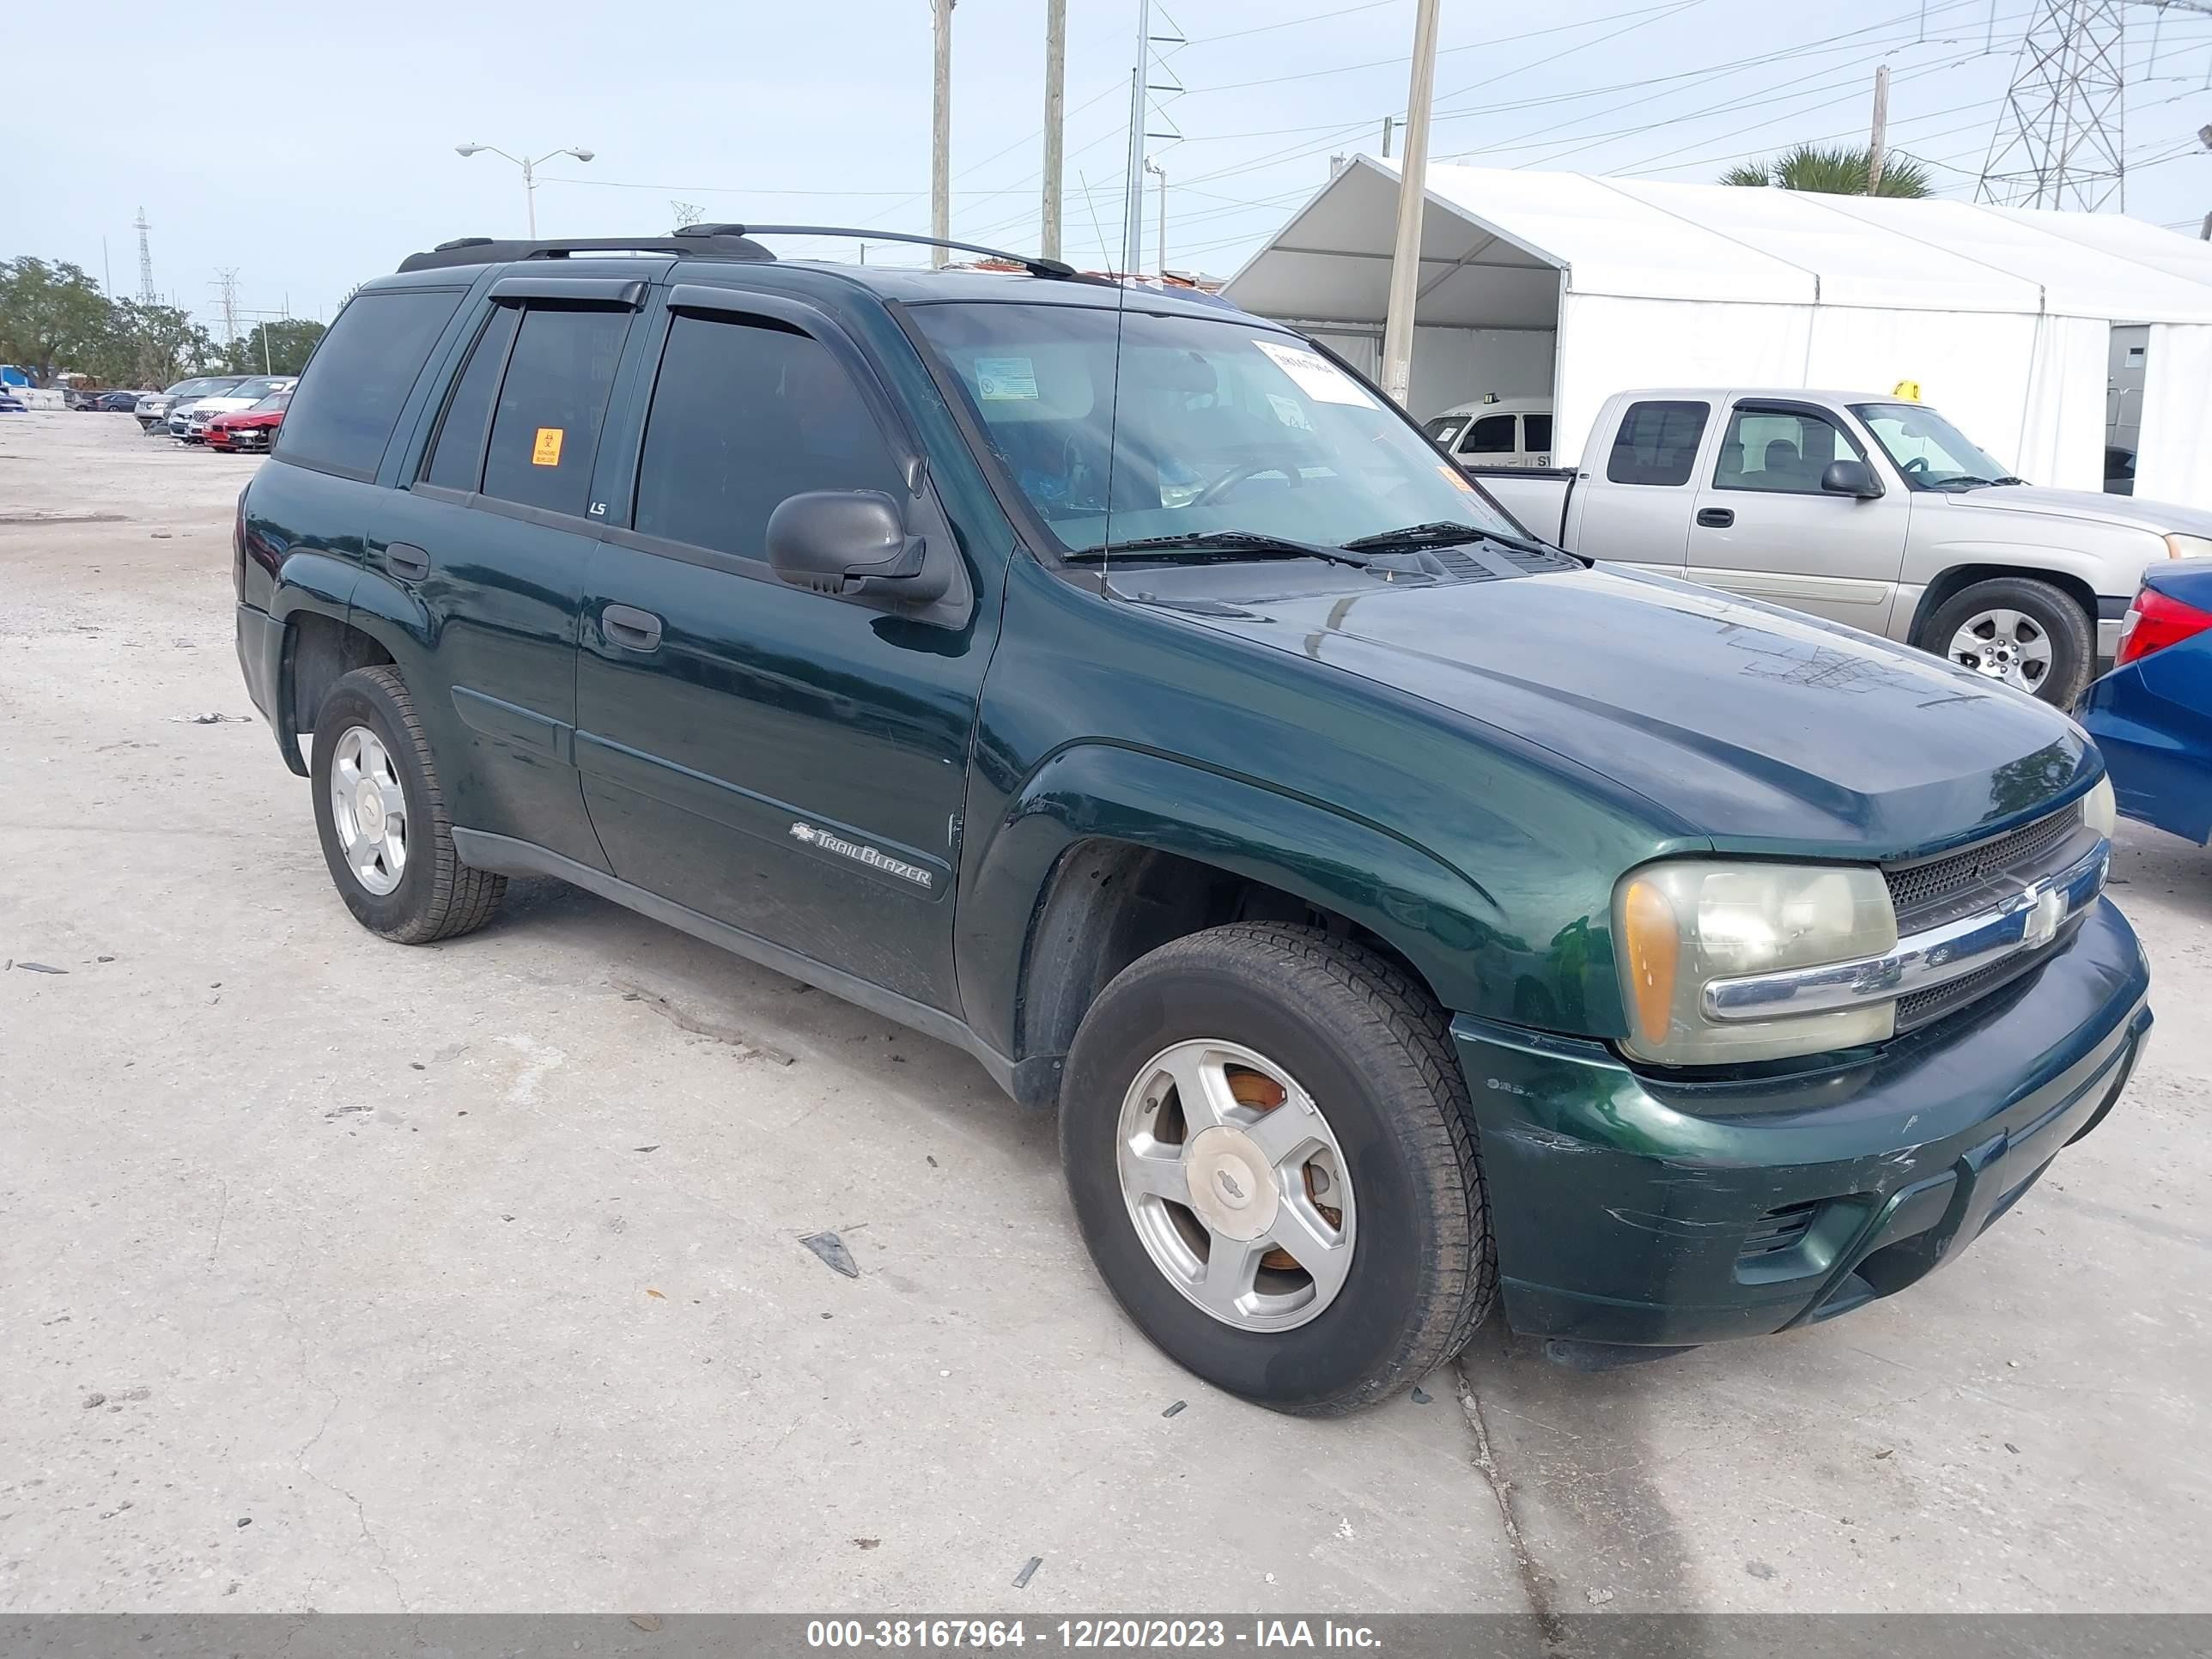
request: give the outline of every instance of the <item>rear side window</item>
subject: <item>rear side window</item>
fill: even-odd
[[[1649,401],[1632,404],[1624,415],[1609,456],[1605,477],[1612,483],[1639,485],[1679,486],[1691,479],[1710,406],[1701,402]]]
[[[477,338],[441,417],[423,482],[470,493],[477,489],[483,475],[484,448],[493,403],[520,319],[519,307],[496,305]]]
[[[481,487],[484,495],[552,512],[585,516],[590,482],[611,386],[633,314],[627,309],[532,309],[524,314],[497,397]]]
[[[319,343],[282,429],[276,454],[289,461],[357,477],[372,477],[430,348],[459,306],[462,292],[450,289],[390,289],[356,294]]]
[[[775,327],[678,315],[672,325],[648,418],[639,471],[635,523],[636,532],[755,560],[764,560],[767,519],[786,497],[805,491],[872,489],[905,499],[899,468],[857,386],[826,347],[808,335]]]
[[[1475,419],[1459,447],[1459,453],[1465,455],[1510,454],[1515,451],[1515,417],[1510,415],[1496,415]]]
[[[1523,416],[1524,448],[1530,453],[1545,453],[1552,450],[1553,417],[1549,413],[1530,413]]]

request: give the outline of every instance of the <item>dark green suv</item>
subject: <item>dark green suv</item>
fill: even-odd
[[[1852,631],[1532,542],[1366,382],[1299,336],[1222,306],[1090,280],[1044,260],[940,272],[777,260],[735,226],[664,238],[446,246],[359,289],[318,351],[237,519],[238,645],[246,682],[311,799],[337,891],[371,932],[416,944],[483,926],[508,875],[556,876],[966,1049],[1014,1097],[1057,1110],[1073,1210],[1102,1273],[1133,1321],[1180,1362],[1222,1387],[1283,1410],[1326,1413],[1372,1401],[1449,1358],[1495,1305],[1516,1329],[1617,1345],[1675,1346],[1808,1325],[1905,1286],[1972,1241],[2118,1099],[2150,1024],[2145,959],[2104,887],[2112,805],[2096,750],[2062,713]]]

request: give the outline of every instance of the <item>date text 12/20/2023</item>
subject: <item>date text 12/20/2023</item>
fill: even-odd
[[[995,1649],[1036,1644],[1081,1650],[1217,1649],[1235,1645],[1257,1649],[1320,1648],[1372,1650],[1382,1644],[1371,1626],[1325,1620],[1254,1618],[1243,1628],[1218,1618],[1148,1618],[1131,1616],[1066,1619],[1032,1626],[1025,1620],[951,1618],[810,1620],[805,1630],[808,1647],[823,1649]]]

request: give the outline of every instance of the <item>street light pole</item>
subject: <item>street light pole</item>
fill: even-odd
[[[594,151],[580,147],[558,149],[533,159],[515,156],[496,147],[470,143],[455,146],[456,153],[465,159],[486,152],[499,155],[520,167],[526,188],[526,221],[529,239],[534,241],[537,238],[534,206],[535,167],[560,155],[571,156],[581,162],[588,163],[594,159]]]
[[[1410,391],[1410,355],[1414,331],[1431,110],[1440,0],[1419,0],[1412,65],[1401,190],[1385,329],[1382,382],[1387,394],[1404,407]]]
[[[1167,174],[1152,160],[1146,158],[1144,169],[1159,179],[1158,261],[1157,271],[1164,283],[1166,276],[1167,266],[1166,227],[1167,223]]]

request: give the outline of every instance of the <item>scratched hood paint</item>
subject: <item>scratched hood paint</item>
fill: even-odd
[[[1389,685],[1522,738],[1621,783],[1658,807],[1654,822],[1733,848],[1847,857],[1894,856],[1990,834],[2084,787],[2100,766],[2081,729],[2058,711],[1918,653],[1848,630],[1687,584],[1605,567],[1447,586],[1392,586],[1236,602],[1247,615],[1193,620]]]

